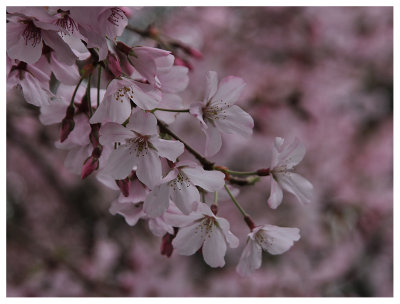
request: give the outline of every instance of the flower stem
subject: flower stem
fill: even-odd
[[[71,96],[70,106],[72,106],[74,102],[77,91],[84,78],[82,77],[81,77],[74,90],[72,97]]]
[[[149,112],[154,113],[156,111],[174,112],[179,112],[177,113],[184,112],[189,112],[189,109],[171,109],[159,108],[155,108]]]
[[[233,202],[239,210],[244,217],[248,217],[248,215],[240,205],[233,195],[232,194],[230,190],[229,189],[226,184],[224,185],[225,189]]]
[[[88,82],[86,90],[86,94],[88,106],[89,112],[89,117],[93,116],[92,115],[92,111],[91,98],[90,94],[91,82],[91,73],[88,77]]]
[[[97,107],[99,107],[100,101],[100,90],[101,74],[101,67],[99,64],[98,69],[98,74],[97,89]]]
[[[243,176],[253,175],[257,175],[257,172],[255,171],[237,171],[226,169],[228,170],[224,170],[226,173],[234,175]]]

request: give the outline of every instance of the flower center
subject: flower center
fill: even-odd
[[[34,47],[41,42],[41,29],[35,26],[32,21],[28,21],[26,27],[22,33],[22,37],[25,39],[25,43],[27,46],[29,41],[30,42],[32,46],[33,47]]]
[[[109,22],[116,26],[118,26],[119,21],[123,19],[124,18],[124,14],[122,10],[120,8],[114,7],[115,8],[111,8],[111,14],[107,19]]]
[[[62,11],[62,18],[58,19],[56,23],[59,26],[67,31],[68,33],[73,34],[74,32],[74,30],[78,30],[78,27],[74,20],[70,17],[69,16],[69,11]],[[65,33],[61,32],[61,36],[62,35]]]
[[[181,191],[185,187],[189,187],[190,185],[190,181],[186,175],[180,172],[179,172],[178,176],[173,180],[169,182],[169,186],[174,190],[178,190]]]
[[[208,105],[204,108],[203,109],[203,115],[207,118],[211,120],[225,119],[227,118],[225,109],[229,107],[230,106],[226,103],[222,103],[222,100],[221,103],[223,105]]]
[[[147,136],[138,135],[137,137],[133,138],[126,139],[126,141],[129,146],[129,152],[130,154],[135,153],[137,157],[146,155],[148,152],[149,145]]]
[[[126,96],[129,98],[127,99],[133,99],[133,96],[134,92],[132,88],[124,86],[124,87],[117,90],[114,94],[115,100],[118,101],[123,102]]]
[[[274,239],[264,234],[261,230],[256,233],[255,238],[256,242],[261,245],[267,245],[271,246],[273,245]]]
[[[211,237],[211,233],[215,225],[215,218],[205,215],[205,216],[202,220],[201,224],[196,227],[195,232],[196,234],[199,230],[201,234],[202,234],[209,238]]]

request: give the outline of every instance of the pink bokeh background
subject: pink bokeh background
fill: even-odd
[[[315,191],[313,201],[310,205],[300,205],[293,196],[285,192],[283,204],[275,211],[267,206],[270,179],[266,177],[252,187],[242,187],[238,200],[258,223],[300,228],[302,237],[288,253],[278,256],[264,255],[262,268],[249,277],[241,277],[234,271],[249,231],[231,201],[221,201],[219,214],[231,222],[232,231],[241,241],[239,248],[228,250],[225,269],[212,269],[205,264],[200,253],[187,257],[174,254],[170,258],[160,255],[161,240],[153,236],[144,222],[134,227],[127,226],[122,217],[109,215],[108,208],[117,193],[107,189],[92,176],[83,181],[62,167],[66,152],[53,147],[58,135],[58,127],[43,127],[38,120],[38,110],[28,104],[16,92],[7,94],[7,296],[195,296],[251,297],[296,296],[393,296],[393,9],[389,7],[263,7],[241,8],[218,7],[162,8],[145,7],[134,11],[130,21],[131,25],[144,30],[151,23],[163,33],[200,50],[204,56],[203,60],[191,59],[190,85],[182,95],[186,105],[201,100],[205,83],[205,72],[216,70],[220,77],[234,75],[242,77],[248,83],[239,105],[251,114],[255,122],[254,135],[246,139],[224,135],[222,149],[212,160],[236,170],[251,170],[269,166],[273,137],[300,138],[308,152],[297,170],[314,184]],[[181,113],[171,128],[200,151],[204,143],[204,137],[196,121]],[[126,43],[155,46],[154,42],[127,31],[122,38]]]

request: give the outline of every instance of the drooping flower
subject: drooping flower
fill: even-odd
[[[175,227],[180,227],[178,232],[172,243],[175,250],[178,254],[185,255],[192,255],[202,247],[202,252],[205,262],[212,267],[222,267],[226,264],[224,258],[228,244],[232,248],[236,248],[239,244],[238,238],[229,231],[230,227],[229,222],[225,219],[220,217],[216,217],[208,206],[203,203],[197,203],[196,209],[188,215],[167,212],[164,216],[166,222]]]
[[[252,117],[238,106],[234,105],[239,98],[242,91],[245,85],[244,81],[240,77],[229,76],[222,79],[218,85],[217,73],[211,70],[207,74],[207,85],[205,98],[203,102],[192,104],[189,112],[201,122],[203,132],[206,134],[206,143],[205,152],[206,156],[210,156],[214,155],[220,150],[222,142],[221,133],[225,133],[238,134],[245,137],[251,135],[254,124]]]
[[[273,255],[282,254],[291,248],[294,242],[300,240],[299,228],[294,228],[280,227],[272,225],[263,225],[255,228],[252,232],[248,234],[247,242],[240,258],[237,268],[237,272],[243,275],[249,275],[255,270],[261,267],[262,259],[262,249]]]
[[[168,209],[170,198],[184,214],[189,214],[192,210],[192,204],[200,200],[200,195],[196,185],[210,192],[215,192],[222,188],[224,184],[224,174],[219,171],[207,171],[193,161],[182,161],[175,164],[174,167],[164,179],[162,184],[156,186],[148,196],[144,202],[144,211],[150,216],[156,217],[161,215]]]
[[[164,157],[174,162],[179,155],[183,153],[184,147],[182,143],[178,141],[160,139],[158,134],[157,125],[157,120],[153,114],[139,110],[132,114],[126,127],[116,123],[108,123],[102,126],[100,133],[100,143],[103,145],[114,146],[116,143],[116,147],[112,152],[102,173],[108,175],[117,180],[125,179],[131,172],[134,166],[137,166],[136,174],[140,181],[150,188],[152,188],[161,182],[161,162],[160,157]]]
[[[272,176],[271,183],[271,192],[268,201],[269,206],[274,209],[278,207],[281,204],[283,196],[283,189],[295,195],[300,203],[307,203],[311,202],[311,199],[313,187],[310,182],[299,174],[293,172],[293,167],[299,164],[304,157],[305,153],[305,148],[296,137],[293,142],[289,143],[282,138],[276,136],[274,143],[272,154],[272,159],[270,172]]]
[[[102,123],[109,122],[122,123],[128,119],[131,114],[131,99],[140,109],[148,110],[156,107],[161,99],[161,92],[153,88],[151,85],[138,82],[128,79],[123,78],[121,79],[113,79],[107,88],[104,98],[99,107],[93,115],[90,120],[91,123]]]

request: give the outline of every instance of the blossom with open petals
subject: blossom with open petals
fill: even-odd
[[[311,199],[313,187],[309,181],[300,175],[293,172],[293,167],[301,162],[305,154],[305,148],[296,137],[293,142],[289,143],[282,138],[278,137],[275,140],[272,155],[271,169],[270,170],[272,176],[271,183],[271,192],[268,201],[269,206],[274,209],[278,207],[282,201],[283,195],[282,188],[296,196],[300,203],[307,203],[311,202]]]
[[[116,123],[108,123],[102,126],[100,130],[100,144],[105,145],[112,146],[117,143],[101,173],[106,174],[117,180],[125,179],[131,172],[134,166],[137,166],[136,174],[140,181],[150,188],[152,188],[161,182],[162,173],[160,157],[164,157],[171,161],[175,162],[177,157],[184,152],[184,147],[182,143],[178,141],[160,139],[158,134],[157,121],[153,114],[139,110],[132,114],[126,127]]]
[[[245,86],[244,82],[241,78],[232,76],[225,77],[218,83],[217,73],[210,70],[207,74],[207,82],[206,95],[203,102],[192,104],[190,108],[190,113],[201,121],[203,131],[206,135],[206,143],[205,152],[206,156],[210,156],[214,155],[220,150],[222,142],[221,133],[225,133],[238,134],[245,137],[251,135],[254,124],[252,117],[238,106],[234,105],[239,98],[242,91]]]
[[[220,217],[216,217],[208,206],[203,203],[198,203],[196,210],[188,215],[165,213],[166,222],[175,227],[180,227],[178,232],[175,238],[172,242],[173,247],[178,254],[185,255],[192,255],[202,247],[202,252],[205,262],[212,267],[222,267],[226,264],[224,258],[228,244],[232,248],[236,248],[239,244],[238,238],[229,231],[230,227],[229,222],[225,219]]]
[[[243,275],[247,275],[251,273],[255,270],[261,267],[262,257],[262,249],[273,255],[282,254],[291,248],[295,240],[296,241],[300,240],[299,228],[293,228],[281,227],[270,225],[257,226],[251,233],[249,233],[246,245],[242,253],[237,269],[238,272]]]

